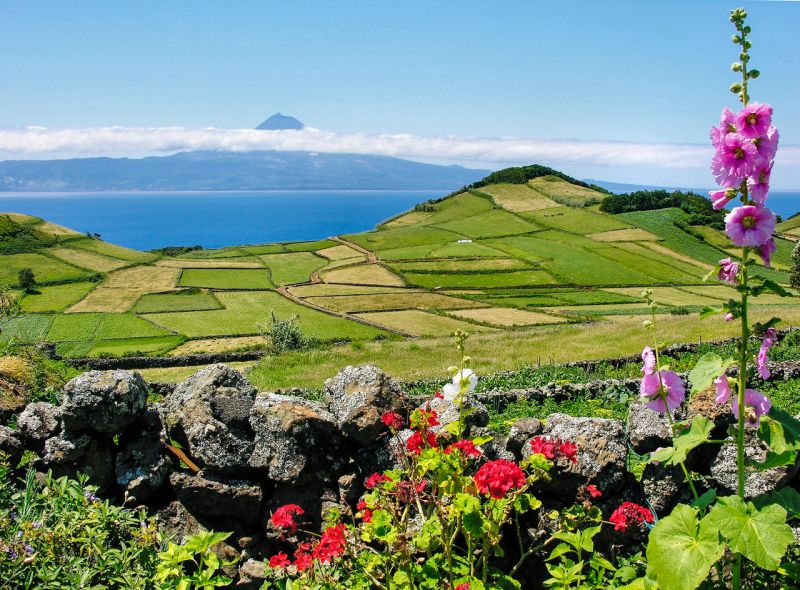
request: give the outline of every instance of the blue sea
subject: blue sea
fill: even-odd
[[[321,239],[331,236],[369,230],[379,223],[428,199],[444,196],[448,191],[412,190],[353,191],[343,190],[297,190],[293,191],[190,192],[0,193],[0,212],[17,212],[36,216],[81,232],[99,233],[105,241],[136,249],[147,250],[161,247],[200,245],[208,249],[236,245]]]

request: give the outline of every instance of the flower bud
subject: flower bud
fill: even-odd
[[[760,75],[760,71],[756,69],[752,70],[748,72],[748,77],[752,79],[758,78]]]
[[[735,44],[741,44],[741,37],[737,35],[733,35],[732,38],[732,42]]]
[[[741,92],[742,88],[741,84],[737,83],[736,83],[732,85],[731,84],[730,91],[735,94],[736,94]]]
[[[743,65],[741,62],[736,62],[731,65],[732,72],[738,72],[742,71]]]
[[[749,26],[745,26],[742,31],[745,35],[750,34],[751,30],[751,27]]]

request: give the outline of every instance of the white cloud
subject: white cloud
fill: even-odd
[[[541,162],[554,166],[639,167],[670,169],[686,169],[707,168],[711,153],[711,145],[565,140],[546,140],[510,137],[494,138],[473,138],[422,136],[403,134],[386,134],[336,133],[310,128],[299,131],[262,131],[250,129],[187,128],[177,127],[149,128],[116,127],[51,129],[39,127],[30,127],[23,129],[0,129],[0,154],[7,159],[45,158],[83,156],[128,156],[161,155],[190,150],[217,150],[239,152],[259,150],[294,150],[320,152],[373,154],[425,160],[507,164]],[[780,161],[783,166],[800,167],[800,147],[788,146],[780,150]]]

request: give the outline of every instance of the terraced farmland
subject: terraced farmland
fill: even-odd
[[[611,335],[615,326],[641,326],[641,316],[649,311],[640,298],[643,287],[653,287],[662,317],[696,312],[705,304],[717,304],[736,294],[728,286],[701,280],[720,258],[736,254],[721,231],[705,226],[688,226],[688,216],[678,208],[609,215],[595,206],[605,195],[552,175],[525,182],[489,184],[439,200],[425,202],[368,232],[308,242],[248,245],[186,252],[174,257],[122,248],[28,216],[0,216],[0,282],[15,286],[19,269],[31,267],[40,285],[35,292],[21,295],[22,314],[1,327],[0,342],[52,341],[63,356],[185,353],[232,350],[269,344],[259,333],[273,312],[282,319],[296,316],[304,334],[326,343],[354,341],[352,351],[368,345],[374,353],[392,349],[402,356],[445,345],[414,343],[447,338],[456,328],[476,333],[475,341],[498,347],[504,331],[513,331],[513,341],[541,342],[544,334],[554,341],[578,329]],[[800,318],[800,300],[769,295],[756,302],[753,314],[768,316],[774,309]],[[793,241],[778,239],[773,269],[759,269],[763,275],[785,284]],[[284,371],[309,371],[320,352],[309,351],[285,362]],[[31,247],[22,252],[1,239],[7,231],[25,234]],[[797,217],[780,225],[790,239],[800,237]],[[275,368],[281,361],[274,358],[264,364]],[[401,342],[401,335],[422,339]],[[422,351],[417,364],[429,362]]]

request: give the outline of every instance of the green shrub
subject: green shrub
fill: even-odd
[[[296,315],[285,319],[279,318],[274,311],[270,311],[270,323],[266,326],[262,324],[256,324],[263,336],[269,339],[272,352],[278,354],[294,350],[300,350],[307,347],[311,342],[304,336]]]

